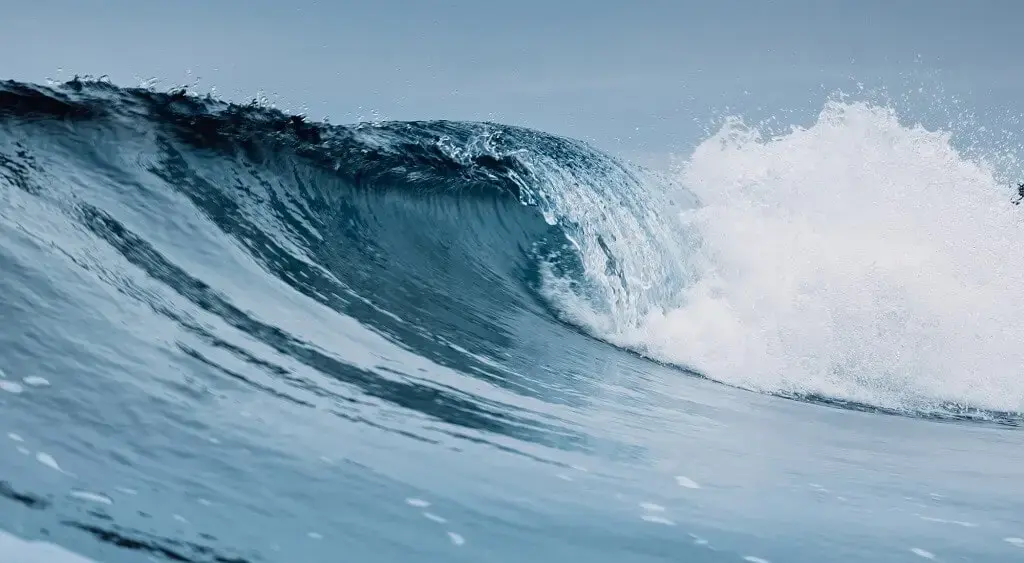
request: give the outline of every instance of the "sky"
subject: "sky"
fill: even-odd
[[[247,100],[262,92],[281,107],[339,123],[372,118],[489,120],[527,126],[587,140],[601,148],[639,161],[682,150],[698,142],[709,121],[731,112],[761,117],[783,111],[816,112],[829,93],[858,84],[909,92],[922,85],[985,111],[1014,111],[1024,95],[1024,38],[1019,29],[1024,3],[1012,0],[703,1],[518,0],[514,2],[415,0],[338,1],[290,0],[145,0],[0,0],[7,4],[0,11],[0,77],[41,83],[78,74],[108,75],[117,84],[133,86],[154,78],[159,88],[195,83],[200,91],[214,90],[228,100]]]

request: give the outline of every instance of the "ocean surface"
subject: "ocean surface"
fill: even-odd
[[[418,122],[314,123],[260,104],[234,105],[180,91],[160,92],[76,79],[59,85],[0,82],[0,557],[5,563],[252,562],[809,562],[1024,562],[1024,206],[1017,206],[1017,149],[997,143],[963,143],[951,129],[927,128],[881,101],[836,96],[808,123],[747,124],[741,117],[724,118],[694,150],[663,170],[637,166],[576,140],[496,123]]]

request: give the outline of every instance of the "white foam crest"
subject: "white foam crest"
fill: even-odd
[[[1013,412],[1024,412],[1024,300],[1019,293],[1024,286],[1024,207],[1011,204],[1012,189],[997,180],[997,171],[983,162],[965,157],[951,145],[949,134],[901,124],[893,111],[870,103],[828,102],[814,125],[771,138],[733,118],[702,144],[679,169],[680,183],[702,200],[700,206],[683,212],[685,243],[695,276],[679,298],[634,325],[609,319],[597,323],[572,302],[577,319],[608,340],[669,362],[697,369],[712,379],[758,391],[817,394],[890,408],[925,410],[947,405]],[[566,297],[552,285],[552,298]]]

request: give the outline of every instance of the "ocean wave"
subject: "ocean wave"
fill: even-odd
[[[24,225],[30,197],[73,221],[63,226],[108,250],[76,254],[71,238],[49,240],[113,286],[250,364],[261,362],[162,301],[182,298],[270,348],[359,386],[365,394],[466,426],[485,429],[501,423],[504,432],[537,439],[553,429],[540,414],[495,407],[434,382],[406,386],[399,377],[386,383],[352,342],[338,350],[319,350],[242,307],[244,288],[214,287],[224,277],[212,248],[228,246],[303,297],[352,319],[421,358],[462,370],[467,360],[489,383],[530,398],[532,383],[486,359],[515,357],[528,366],[530,350],[516,351],[524,322],[542,324],[552,335],[575,326],[594,337],[722,383],[778,395],[913,414],[996,417],[1024,410],[1024,384],[1018,374],[1024,352],[1015,342],[1024,314],[1013,296],[1020,281],[1019,213],[987,167],[954,151],[947,135],[904,126],[884,107],[835,102],[812,127],[767,139],[735,120],[702,144],[677,174],[657,174],[623,162],[579,141],[499,124],[440,121],[368,123],[346,126],[317,123],[256,104],[238,105],[179,92],[163,93],[77,80],[52,88],[9,82],[0,85],[0,168],[8,223]],[[261,385],[301,403],[313,386],[284,377]],[[199,215],[163,213],[170,225],[153,225],[146,220],[184,204]],[[119,271],[131,264],[145,282]]]

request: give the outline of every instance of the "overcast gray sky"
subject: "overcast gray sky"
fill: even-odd
[[[0,77],[39,82],[76,73],[107,74],[120,84],[137,85],[140,79],[158,78],[164,88],[200,77],[200,90],[213,86],[227,99],[245,99],[262,90],[288,108],[305,108],[311,116],[344,123],[375,112],[392,119],[487,119],[529,126],[586,139],[603,148],[629,156],[687,147],[699,136],[699,126],[728,106],[743,110],[818,109],[827,91],[859,81],[899,90],[927,80],[979,107],[1011,108],[1024,98],[1024,37],[1019,30],[1024,3],[1015,1],[871,0],[704,1],[517,0],[508,2],[416,0],[337,1],[201,0],[0,0]]]

